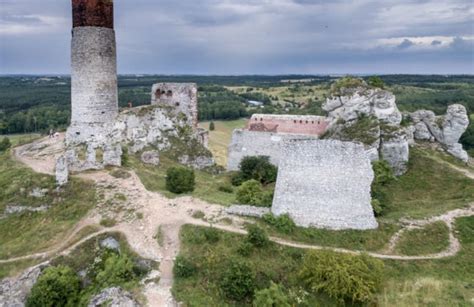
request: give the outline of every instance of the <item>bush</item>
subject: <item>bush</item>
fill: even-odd
[[[73,270],[71,268],[64,266],[59,266],[55,267],[50,267],[44,270],[33,287],[25,305],[31,307],[36,306],[40,307],[49,306],[73,306],[77,303],[81,286],[80,280]]]
[[[247,236],[247,241],[249,242],[253,245],[257,247],[262,247],[267,245],[269,241],[269,239],[267,233],[261,228],[256,225],[251,224],[247,228],[248,233]]]
[[[195,274],[197,270],[197,269],[193,262],[192,262],[188,259],[180,255],[176,257],[173,269],[173,273],[175,277],[187,278]]]
[[[283,233],[288,234],[292,233],[295,229],[296,228],[296,224],[294,222],[288,214],[284,214],[277,217],[270,213],[263,215],[263,220],[268,224],[275,227],[278,231]]]
[[[128,151],[128,148],[124,147],[122,147],[121,164],[123,167],[127,167],[130,166]]]
[[[250,267],[250,266],[243,262],[234,260],[229,264],[219,280],[220,280],[220,287],[226,297],[237,301],[241,301],[252,296],[255,286],[255,276]]]
[[[250,180],[245,182],[237,189],[237,202],[241,203],[242,204],[250,204],[255,205],[260,204],[263,191],[261,185],[258,181],[254,180]]]
[[[280,286],[272,282],[269,288],[261,290],[255,293],[255,298],[253,304],[256,307],[290,307],[290,301],[286,294]]]
[[[214,131],[215,129],[215,125],[213,121],[211,121],[209,125],[209,129],[210,131]]]
[[[1,152],[5,151],[10,148],[12,144],[11,143],[9,138],[8,137],[4,137],[0,143],[0,152]]]
[[[369,86],[377,88],[384,89],[385,85],[384,81],[378,76],[372,76],[368,78],[367,82]]]
[[[231,182],[233,186],[240,186],[243,182],[247,181],[244,179],[244,175],[240,172],[233,174],[231,178]]]
[[[239,168],[244,180],[248,180],[253,179],[265,184],[271,183],[276,181],[278,171],[277,167],[270,163],[268,156],[248,156],[244,157],[240,163]]]
[[[103,269],[97,273],[96,277],[96,281],[102,288],[113,286],[118,286],[124,283],[131,282],[137,277],[135,273],[133,261],[127,256],[123,254],[119,255],[111,252],[105,260]]]
[[[232,193],[234,192],[233,188],[230,186],[226,185],[222,185],[218,187],[218,191],[231,194]]]
[[[177,194],[194,191],[195,183],[195,175],[193,170],[184,167],[178,166],[180,167],[172,167],[167,170],[166,183],[166,188],[170,191]]]
[[[299,276],[308,289],[313,292],[323,291],[329,296],[342,302],[347,299],[353,302],[359,302],[366,303],[374,300],[374,294],[378,291],[382,281],[383,271],[383,261],[365,255],[359,256],[355,255],[338,253],[326,250],[322,251],[310,251],[306,254]]]
[[[396,178],[393,173],[393,171],[387,161],[383,160],[378,160],[380,161],[374,161],[373,164],[373,168],[375,177],[373,183],[376,185],[385,185],[395,180]]]
[[[371,203],[373,210],[375,216],[381,216],[383,211],[383,207],[381,205],[380,201],[377,199],[372,199]]]

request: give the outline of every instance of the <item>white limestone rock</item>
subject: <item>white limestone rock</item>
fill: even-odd
[[[146,151],[142,153],[141,157],[141,161],[146,164],[155,165],[153,166],[158,166],[160,162],[159,153],[158,151],[154,150],[152,151]]]
[[[24,307],[26,303],[27,298],[30,293],[32,288],[38,279],[42,272],[49,264],[47,262],[33,267],[27,270],[18,277],[14,278],[8,278],[0,281],[0,307]]]
[[[130,293],[118,287],[114,287],[105,289],[91,299],[87,307],[98,307],[102,306],[121,307],[138,307],[140,306]]]
[[[68,164],[67,158],[63,155],[56,160],[55,174],[56,178],[56,182],[58,186],[63,186],[67,184],[68,182],[69,175]]]
[[[453,104],[448,107],[446,115],[444,116],[444,120],[442,126],[442,131],[443,139],[442,143],[448,146],[457,144],[469,125],[469,118],[467,114],[466,108],[462,105],[458,104]]]
[[[390,132],[389,136],[388,134],[383,135],[380,149],[380,153],[383,160],[387,161],[396,176],[402,175],[406,172],[408,168],[409,154],[409,143],[406,132],[402,129],[398,129],[398,130]]]

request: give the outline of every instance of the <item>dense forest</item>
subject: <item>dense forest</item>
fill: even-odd
[[[196,82],[199,87],[199,114],[201,120],[229,120],[248,116],[256,112],[263,113],[324,114],[321,108],[322,103],[329,93],[330,85],[339,76],[312,76],[304,75],[270,76],[148,76],[123,75],[119,77],[119,106],[126,107],[130,102],[135,106],[148,104],[150,100],[150,90],[153,83],[160,82]],[[7,134],[31,132],[44,132],[52,128],[60,130],[68,126],[70,115],[70,78],[66,76],[2,76],[0,80],[0,134]],[[429,109],[438,114],[443,114],[449,104],[460,103],[466,106],[470,114],[474,113],[474,76],[466,75],[453,76],[431,75],[387,75],[381,77],[387,88],[397,96],[397,104],[402,111],[413,111],[417,109]],[[468,145],[474,137],[473,125],[463,138]],[[249,100],[260,101],[263,106],[253,106],[248,104]]]

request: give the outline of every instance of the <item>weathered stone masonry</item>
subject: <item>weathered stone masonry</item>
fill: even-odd
[[[272,208],[272,213],[276,215],[289,214],[297,225],[306,227],[311,226],[320,228],[341,229],[373,229],[378,227],[371,205],[371,197],[370,190],[374,175],[371,164],[362,145],[354,143],[334,140],[325,140],[303,139],[284,141],[281,154],[285,158],[280,160],[277,180]]]
[[[254,114],[248,122],[246,129],[250,131],[262,131],[280,133],[311,135],[315,135],[320,136],[324,134],[329,124],[329,120],[325,117],[321,116],[303,115],[283,115],[261,114]]]

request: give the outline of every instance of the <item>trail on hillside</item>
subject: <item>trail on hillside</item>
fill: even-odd
[[[98,171],[91,173],[83,173],[77,176],[95,182],[100,192],[104,194],[104,199],[88,216],[78,223],[61,244],[55,246],[44,252],[5,260],[0,260],[0,264],[10,263],[15,261],[38,258],[45,259],[68,254],[84,242],[100,234],[111,232],[120,232],[124,234],[132,249],[142,257],[160,262],[160,279],[158,283],[152,282],[144,285],[144,293],[150,306],[177,306],[170,291],[173,283],[173,275],[172,270],[175,258],[180,249],[179,231],[183,225],[188,224],[217,228],[221,230],[241,234],[246,234],[243,224],[245,220],[239,217],[226,215],[223,206],[208,203],[188,196],[174,199],[168,199],[159,193],[148,191],[134,172],[130,170],[131,178],[123,179],[114,178],[104,171]],[[386,253],[365,252],[361,251],[294,242],[275,237],[269,238],[275,243],[296,248],[311,249],[328,249],[338,252],[354,254],[365,253],[377,258],[400,260],[417,260],[438,259],[456,255],[461,247],[459,240],[453,235],[453,223],[457,217],[474,215],[474,203],[469,208],[452,210],[442,215],[422,220],[402,220],[402,229],[394,235],[391,239]],[[449,246],[446,250],[436,254],[417,256],[407,256],[390,254],[404,231],[417,227],[421,227],[435,221],[444,221],[450,229],[449,240]],[[30,167],[35,171],[48,174],[54,174],[55,158],[64,150],[62,137],[58,139],[50,139],[46,138],[18,147],[13,151],[16,159]],[[104,228],[95,233],[89,235],[70,246],[71,240],[83,229],[88,226],[97,225],[102,217],[113,215],[117,208],[110,208],[114,203],[110,201],[118,194],[126,195],[126,202],[116,205],[125,211],[133,214],[113,216],[119,220],[116,226],[109,228]],[[193,218],[193,213],[199,210],[206,214],[204,219]],[[163,243],[159,244],[156,236],[160,226]],[[224,219],[233,221],[230,225],[219,222]]]

